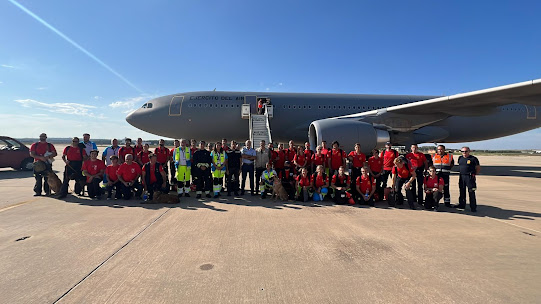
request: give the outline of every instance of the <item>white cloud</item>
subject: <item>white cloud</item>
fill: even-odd
[[[154,97],[151,96],[136,96],[138,97],[134,97],[121,100],[113,102],[109,104],[109,107],[116,109],[122,110],[122,113],[129,113],[135,110],[141,106],[141,104],[150,99]]]
[[[69,117],[61,118],[50,116],[36,117],[32,115],[16,114],[8,114],[0,113],[0,129],[10,136],[17,138],[37,138],[40,133],[45,132],[49,138],[59,137],[64,138],[80,135],[87,132],[91,134],[93,139],[122,138],[127,137],[134,138],[141,137],[146,140],[159,138],[161,137],[141,131],[130,125],[125,120],[111,119],[105,119],[96,124],[90,123],[86,120],[81,120],[76,117]]]
[[[1,82],[0,80],[0,84],[3,84],[2,80]]]
[[[10,65],[5,64],[1,64],[0,66],[6,68],[12,69],[16,69],[17,67]]]
[[[277,86],[282,86],[284,84],[281,82],[277,84],[279,85]]]
[[[36,90],[45,90],[49,88],[46,87],[40,87],[36,88]]]
[[[103,98],[100,96],[94,96],[95,101],[96,100],[99,100]]]
[[[269,88],[264,89],[267,91],[268,91],[271,89]]]
[[[14,100],[23,106],[23,107],[36,109],[40,110],[44,110],[49,112],[65,114],[73,115],[86,116],[100,119],[105,118],[102,114],[96,115],[92,110],[96,108],[95,106],[83,104],[73,103],[46,103],[31,99]]]

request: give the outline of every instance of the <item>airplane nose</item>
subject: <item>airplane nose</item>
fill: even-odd
[[[135,127],[135,119],[134,115],[136,111],[135,111],[131,113],[126,116],[126,121],[131,125]]]

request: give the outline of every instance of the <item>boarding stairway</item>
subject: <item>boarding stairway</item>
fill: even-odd
[[[252,147],[259,147],[261,140],[265,140],[267,144],[272,142],[272,138],[270,126],[270,120],[273,116],[273,112],[272,105],[267,105],[266,107],[265,114],[252,114],[249,110],[246,112],[243,111],[243,118],[249,119],[249,137],[252,143]]]

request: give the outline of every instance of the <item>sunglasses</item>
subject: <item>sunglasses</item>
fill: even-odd
[[[471,151],[466,151],[462,150],[461,152],[463,153],[467,153]]]

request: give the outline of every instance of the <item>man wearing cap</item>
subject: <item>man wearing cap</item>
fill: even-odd
[[[104,173],[106,169],[105,165],[102,160],[97,159],[98,151],[93,149],[90,153],[90,159],[84,161],[82,167],[83,173],[86,177],[86,181],[88,194],[90,198],[95,199],[101,199],[101,191],[100,182],[102,181]]]
[[[34,176],[36,181],[33,189],[35,193],[34,196],[40,196],[42,193],[42,186],[46,195],[49,196],[51,193],[48,183],[48,173],[52,168],[51,164],[54,158],[57,154],[55,147],[50,143],[47,142],[47,135],[43,132],[39,137],[39,141],[31,145],[30,150],[30,156],[34,158],[34,162],[40,161],[44,163],[47,168],[43,171],[37,172],[34,169]]]

